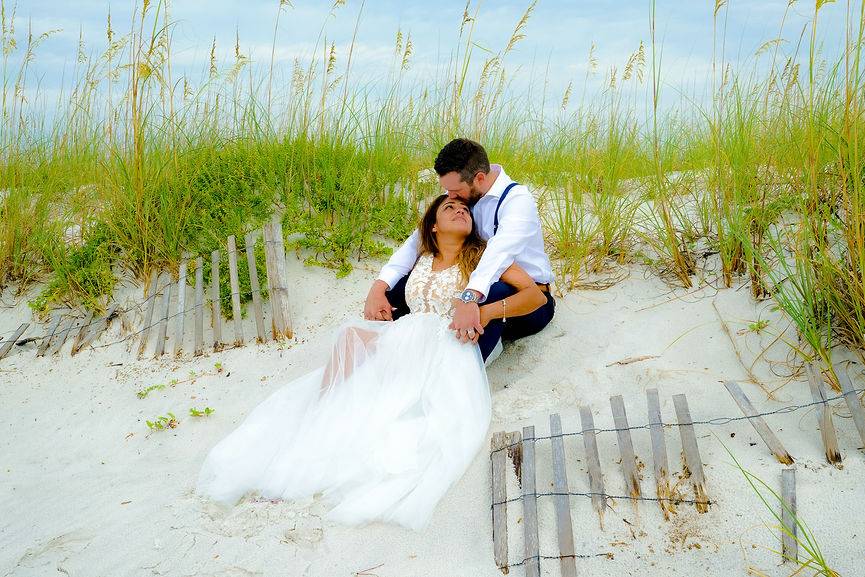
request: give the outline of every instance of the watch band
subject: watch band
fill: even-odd
[[[479,297],[474,291],[470,289],[466,289],[461,293],[460,298],[464,303],[468,303],[473,302],[477,303],[479,301]]]

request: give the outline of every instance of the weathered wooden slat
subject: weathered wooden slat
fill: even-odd
[[[214,250],[211,254],[211,293],[212,315],[212,325],[214,338],[213,347],[214,351],[219,351],[223,349],[222,336],[222,320],[219,277],[220,275],[220,250]]]
[[[150,332],[153,315],[158,295],[157,293],[158,285],[159,271],[155,271],[151,273],[151,284],[148,296],[149,300],[147,311],[145,315],[143,329],[140,337],[138,350],[137,354],[139,358],[143,355],[146,347]]]
[[[175,315],[174,356],[178,356],[181,354],[183,347],[185,323],[186,301],[186,292],[188,264],[188,254],[184,253],[181,262],[179,266],[178,279],[176,287],[177,298]]]
[[[865,449],[865,413],[864,413],[856,391],[849,377],[840,365],[835,365],[835,372],[838,377],[840,386],[844,396],[847,405],[859,434],[863,449]]]
[[[16,330],[8,340],[2,343],[2,346],[0,346],[0,359],[3,359],[9,352],[12,348],[16,342],[23,334],[29,326],[29,323],[22,323]]]
[[[694,491],[697,512],[704,513],[708,511],[708,500],[705,480],[701,458],[687,401],[684,394],[673,395],[674,406],[676,411],[686,464],[691,474],[690,477]]]
[[[641,491],[639,478],[636,467],[636,457],[630,432],[624,402],[621,395],[610,397],[611,409],[615,425],[622,463],[623,473],[628,494],[634,499],[640,497]],[[638,501],[634,501],[635,508]]]
[[[37,348],[36,356],[40,357],[45,355],[62,319],[62,313],[55,313],[49,329]]]
[[[821,432],[821,436],[825,450],[825,454],[828,462],[836,466],[841,463],[842,459],[841,455],[838,449],[837,439],[832,420],[831,410],[826,400],[826,394],[821,374],[818,368],[812,363],[807,363],[806,368],[808,376],[809,385],[814,403],[819,403],[822,405],[818,407],[818,424]]]
[[[108,310],[106,314],[99,319],[96,323],[92,325],[91,329],[81,343],[79,350],[83,349],[98,338],[101,333],[105,330],[111,320],[115,317],[116,310],[118,305],[115,302]]]
[[[287,282],[287,267],[281,219],[277,212],[265,228],[265,243],[271,250],[265,255],[270,257],[267,263],[268,275],[268,284],[273,312],[274,339],[285,337],[290,339],[293,334],[290,306],[289,292]]]
[[[658,502],[665,520],[669,520],[670,513],[675,511],[673,504],[670,500],[672,496],[670,488],[669,469],[663,422],[661,415],[659,396],[657,389],[649,389],[646,391],[647,399],[649,428],[652,446],[654,475]]]
[[[535,435],[533,426],[523,427],[522,436],[523,457],[522,472],[523,520],[525,539],[525,573],[527,577],[540,577],[540,563],[538,523],[535,464]]]
[[[93,312],[91,309],[82,321],[78,323],[76,336],[72,343],[71,354],[73,356],[77,354],[80,350],[83,342],[89,331],[92,327],[90,326],[93,318]]]
[[[162,314],[160,318],[158,335],[154,353],[155,358],[164,354],[165,343],[167,336],[168,320],[170,308],[171,286],[172,286],[170,273],[166,272],[166,281],[163,294],[162,309]]]
[[[492,477],[492,493],[493,505],[492,510],[494,553],[494,558],[496,565],[504,574],[508,574],[507,507],[506,470],[507,448],[508,435],[504,432],[498,432],[493,434],[491,441]]]
[[[281,336],[290,339],[293,337],[293,325],[290,306],[290,292],[288,286],[288,271],[286,257],[286,252],[280,214],[274,214],[273,219],[277,253],[276,258],[278,269],[277,283],[275,289],[280,295],[279,304],[282,309],[281,315],[283,320],[283,330]]]
[[[795,470],[792,468],[782,469],[782,477],[781,475],[782,487],[781,493],[782,499],[782,508],[781,515],[783,528],[782,529],[782,562],[785,563],[789,561],[796,563],[798,558],[798,544],[796,538],[797,533],[796,518],[796,493]]]
[[[574,541],[569,492],[566,468],[566,461],[560,415],[556,414],[550,414],[550,430],[555,493],[554,502],[556,515],[558,542],[562,577],[576,577],[576,571]]]
[[[520,487],[522,486],[522,436],[520,431],[513,431],[508,434],[507,442],[508,448],[508,456],[512,463],[514,472]]]
[[[46,353],[49,356],[54,356],[60,351],[65,343],[69,333],[77,322],[71,318],[62,323],[62,328],[57,331],[56,336]]]
[[[203,258],[199,256],[195,261],[195,288],[194,296],[195,300],[194,309],[194,356],[200,356],[203,351],[203,337],[204,299],[203,264]]]
[[[792,457],[786,450],[765,422],[763,418],[759,415],[746,395],[735,381],[726,381],[725,386],[743,413],[767,446],[781,464],[792,465],[794,461]]]
[[[588,406],[583,405],[579,407],[580,413],[583,439],[586,457],[592,503],[599,517],[600,526],[603,531],[603,522],[606,500],[604,493],[604,484],[601,469],[592,413]]]
[[[239,281],[237,267],[237,257],[236,238],[232,234],[228,239],[229,272],[231,292],[231,298],[235,338],[234,345],[239,346],[243,345],[244,341],[242,326],[240,296]]]
[[[283,316],[283,308],[279,303],[282,294],[275,290],[278,280],[278,268],[276,260],[277,244],[275,239],[276,233],[274,232],[276,219],[271,219],[271,221],[265,224],[263,228],[266,273],[271,312],[271,318],[272,324],[271,328],[274,340],[278,340],[284,329],[285,323]]]
[[[251,233],[245,234],[245,249],[250,277],[250,281],[257,335],[257,341],[260,343],[265,342],[266,338],[263,315],[260,289],[254,249],[255,245],[254,235]]]

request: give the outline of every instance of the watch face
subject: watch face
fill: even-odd
[[[475,301],[476,299],[475,294],[471,291],[469,290],[465,290],[461,295],[461,299],[466,303]]]

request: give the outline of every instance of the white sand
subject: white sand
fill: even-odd
[[[35,342],[15,349],[0,365],[0,576],[278,575],[339,576],[496,576],[491,535],[489,452],[485,449],[440,504],[429,527],[421,534],[381,523],[353,529],[324,522],[320,503],[274,503],[248,498],[229,511],[199,499],[192,491],[199,468],[208,450],[274,389],[324,361],[332,330],[345,317],[359,314],[375,265],[336,282],[329,271],[303,267],[292,258],[290,262],[296,341],[285,344],[250,345],[195,359],[134,360],[134,340],[69,356],[70,343],[54,358],[35,358]],[[721,383],[746,377],[712,306],[713,298],[734,332],[761,317],[771,321],[764,334],[735,335],[748,365],[788,324],[768,303],[753,304],[746,290],[673,291],[637,266],[627,280],[606,291],[576,291],[559,300],[555,321],[541,334],[511,345],[489,371],[495,409],[490,433],[535,425],[537,435],[549,434],[548,413],[560,412],[565,432],[579,429],[578,406],[591,405],[597,427],[612,427],[608,397],[623,394],[631,425],[646,423],[645,388],[659,388],[665,421],[675,421],[671,395],[686,392],[695,420],[740,414]],[[722,441],[748,469],[778,488],[781,469],[746,421],[697,429],[710,498],[717,501],[705,515],[684,504],[672,521],[664,522],[656,504],[640,503],[638,518],[630,502],[612,501],[602,532],[588,498],[571,497],[577,553],[613,555],[577,561],[580,575],[789,575],[793,569],[779,566],[777,530],[765,528],[772,519],[721,446]],[[804,410],[767,419],[797,461],[799,512],[817,536],[829,563],[844,576],[862,575],[865,546],[865,468],[859,440],[850,418],[835,418],[844,465],[841,471],[825,463],[814,411]],[[742,384],[760,411],[811,401],[804,377],[797,377],[768,402],[755,385]],[[770,388],[783,384],[790,369],[788,347],[778,342],[755,365],[754,371]],[[608,493],[625,493],[614,432],[597,437]],[[588,491],[581,437],[565,439],[571,491]],[[552,499],[540,498],[541,554],[557,552]],[[636,430],[633,443],[644,468],[643,492],[655,495],[648,430]],[[0,313],[0,332],[8,332],[30,318],[25,299]],[[538,441],[538,490],[549,490],[552,478],[548,441]],[[510,560],[523,559],[519,503],[511,505]],[[179,428],[150,433],[144,421],[172,411],[179,417]],[[668,428],[666,436],[672,469],[681,471],[678,429]],[[191,370],[207,375],[138,397],[135,392],[149,385],[187,379]],[[188,417],[188,407],[212,406],[217,412],[206,418]],[[542,575],[559,575],[559,561],[543,560]],[[98,344],[122,337],[116,321]],[[623,365],[608,364],[644,354],[659,357]],[[128,327],[140,323],[140,313],[125,320]],[[254,323],[245,321],[246,336],[254,334]],[[140,287],[124,291],[140,300]]]

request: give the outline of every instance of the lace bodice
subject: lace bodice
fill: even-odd
[[[455,265],[441,271],[432,271],[433,255],[425,254],[420,256],[411,272],[405,288],[406,303],[412,313],[434,313],[444,317],[452,317],[454,308],[453,299],[459,295],[461,288],[459,267]]]

